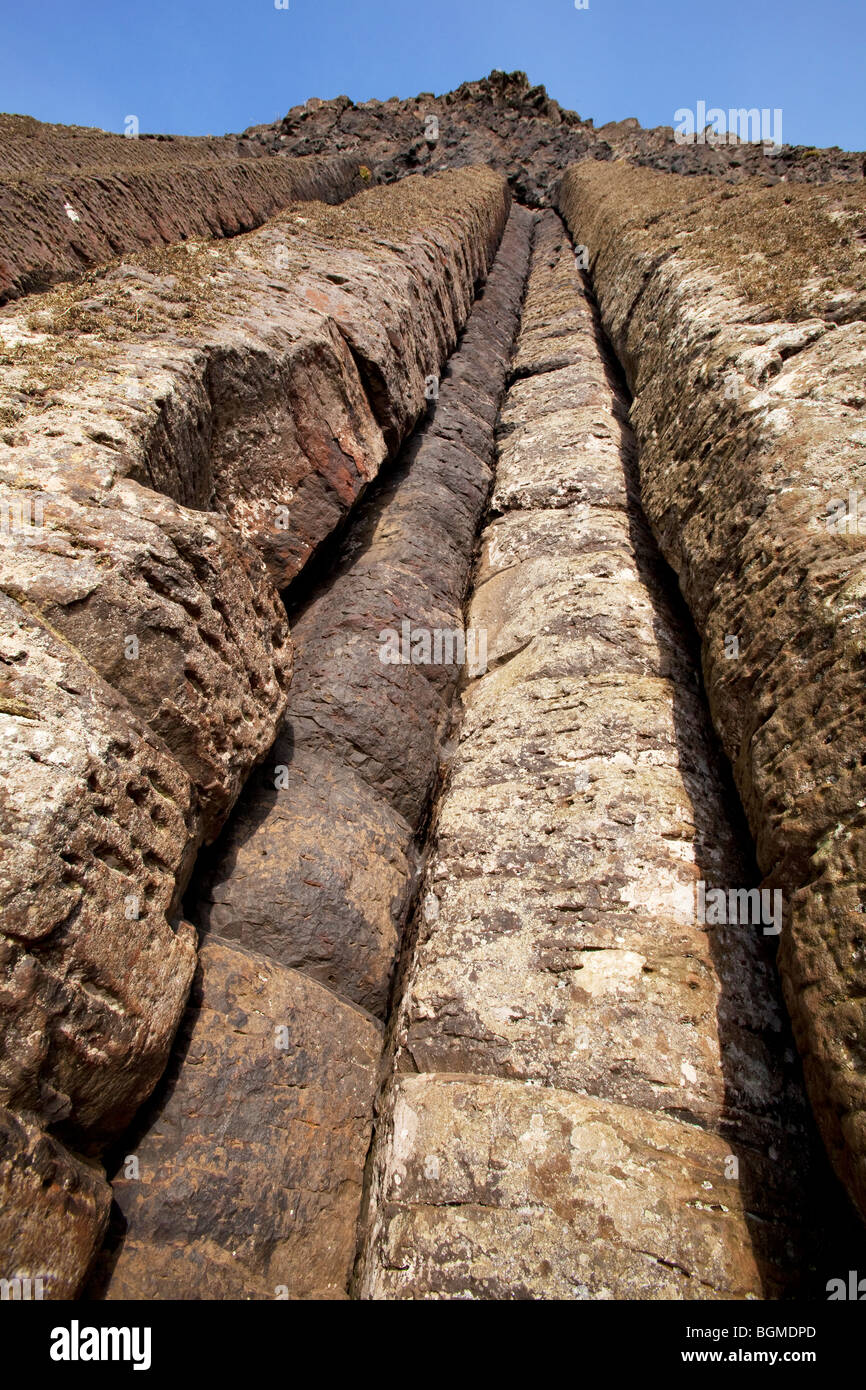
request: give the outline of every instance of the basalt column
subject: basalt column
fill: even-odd
[[[540,220],[509,394],[502,411],[497,479],[467,623],[487,634],[488,669],[465,688],[459,743],[436,817],[415,949],[394,1023],[393,1064],[380,1107],[358,1288],[363,1298],[746,1298],[779,1295],[796,1276],[800,1254],[795,1210],[802,1197],[789,1175],[804,1170],[803,1106],[761,926],[707,927],[696,912],[700,880],[737,887],[747,882],[687,644],[660,577],[659,560],[632,488],[634,449],[625,400],[608,366],[562,223],[549,211]]]
[[[193,996],[166,1085],[125,1147],[137,1166],[118,1172],[113,1193],[122,1214],[102,1267],[110,1298],[344,1298],[357,1248],[357,1224],[377,1090],[390,982],[414,889],[430,797],[447,745],[459,665],[384,661],[383,630],[440,631],[462,639],[464,599],[479,527],[492,480],[495,423],[502,400],[528,264],[532,214],[513,209],[494,266],[437,388],[431,377],[428,420],[364,502],[324,578],[292,621],[296,665],[285,724],[261,773],[250,782],[198,885],[197,921],[205,934]]]

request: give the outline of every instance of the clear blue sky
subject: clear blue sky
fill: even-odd
[[[215,135],[270,120],[310,96],[348,95],[356,101],[445,91],[496,68],[522,68],[562,103],[598,123],[636,115],[643,125],[672,124],[674,110],[705,100],[707,106],[783,108],[783,138],[790,143],[866,148],[866,0],[589,0],[589,9],[576,11],[573,0],[289,0],[289,9],[275,9],[274,0],[0,0],[0,110],[121,131],[126,115],[138,115],[141,130]]]

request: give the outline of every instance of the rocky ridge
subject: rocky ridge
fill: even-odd
[[[598,131],[517,74],[496,73],[438,99],[312,102],[239,137],[133,139],[0,117],[0,239],[4,296],[25,296],[0,311],[0,719],[4,723],[0,970],[0,1219],[5,1277],[40,1278],[50,1298],[90,1291],[111,1298],[755,1298],[817,1293],[837,1248],[856,1264],[859,1237],[818,1156],[778,990],[771,930],[701,919],[702,887],[743,894],[758,881],[723,766],[729,758],[769,900],[781,897],[778,964],[813,1107],[836,1170],[864,1210],[862,1057],[859,517],[866,227],[859,154],[687,144],[627,120]],[[684,617],[656,546],[672,566],[701,638],[707,710]],[[483,636],[483,658],[464,660],[463,636]]]

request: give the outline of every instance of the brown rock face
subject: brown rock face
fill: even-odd
[[[248,787],[218,845],[213,867],[208,872],[199,911],[202,924],[226,939],[238,941],[283,964],[301,970],[381,1018],[385,1016],[392,970],[414,883],[415,859],[410,826],[350,768],[337,758],[278,740],[273,751],[273,763]],[[284,783],[277,790],[275,769],[286,768]]]
[[[704,668],[712,711],[747,811],[766,885],[783,895],[784,919],[778,958],[811,1098],[833,1161],[862,1209],[866,1211],[862,900],[866,891],[862,836],[864,707],[862,681],[864,555],[856,494],[866,463],[862,419],[866,276],[853,238],[866,206],[864,191],[724,190],[707,181],[689,197],[674,180],[635,171],[616,186],[609,172],[586,168],[570,170],[563,184],[563,207],[577,238],[588,245],[604,323],[631,376],[644,505],[702,634]],[[741,261],[743,246],[761,227],[765,237],[779,235],[779,260]]]
[[[744,875],[682,631],[656,575],[658,564],[634,495],[634,445],[559,218],[547,212],[539,222],[510,391],[500,419],[499,463],[468,622],[487,633],[488,670],[465,688],[459,744],[438,810],[415,951],[395,1025],[395,1069],[376,1140],[369,1222],[360,1289],[362,1297],[741,1298],[776,1294],[798,1280],[800,1180],[804,1178],[804,1112],[759,925],[709,929],[698,914],[698,881],[743,884]]]
[[[100,1168],[74,1156],[30,1123],[0,1109],[0,1295],[4,1299],[72,1299],[79,1293],[93,1257],[98,1249],[108,1221],[111,1191]]]
[[[157,1100],[137,1149],[142,1179],[114,1186],[127,1224],[116,1268],[103,1270],[111,1297],[274,1297],[277,1286],[303,1298],[345,1296],[356,1252],[363,1174],[379,1080],[382,1026],[356,1005],[384,1018],[400,939],[417,876],[414,836],[428,805],[459,666],[388,666],[379,659],[381,628],[393,621],[462,629],[462,604],[479,520],[491,479],[493,436],[528,261],[531,216],[516,208],[462,341],[443,375],[435,410],[383,486],[363,505],[337,556],[334,578],[317,591],[299,620],[298,702],[259,777],[252,779],[201,880],[200,921],[210,931],[195,1000],[163,1099]],[[264,1053],[274,1029],[286,1023],[288,1058],[271,1063]],[[254,1008],[247,1002],[256,970],[266,979]],[[362,751],[384,748],[387,734],[397,747],[389,761]],[[290,1071],[289,1091],[280,1088],[280,1066]],[[394,772],[409,753],[404,779]]]
[[[213,939],[201,949],[199,971],[162,1100],[150,1127],[134,1148],[139,1177],[115,1179],[114,1196],[127,1229],[107,1296],[138,1299],[332,1298],[343,1296],[354,1256],[357,1216],[381,1046],[381,1027],[363,1012],[337,999],[319,984],[258,955]]]
[[[292,202],[311,199],[337,204],[363,189],[358,160],[352,156],[283,160],[234,160],[213,158],[211,150],[186,143],[168,146],[175,158],[168,157],[165,144],[134,139],[40,140],[36,137],[12,136],[0,155],[0,304],[67,279],[118,256],[195,237],[224,237],[252,230]],[[74,147],[79,164],[70,157],[68,168],[58,169],[57,144]],[[34,163],[20,167],[28,154]]]
[[[866,1215],[864,612],[866,201],[858,154],[692,143],[627,119],[597,130],[519,74],[497,72],[436,99],[309,102],[276,124],[217,139],[131,139],[0,115],[0,1297],[192,1299],[741,1299],[824,1295],[828,1259],[863,1265],[856,1226],[819,1153],[781,997],[784,990],[814,1109],[836,1168]],[[672,565],[702,641],[707,710],[689,622],[662,558]],[[753,836],[758,873],[723,762],[727,755]],[[601,328],[605,327],[634,394],[631,406]]]
[[[505,181],[488,171],[465,172],[366,195],[339,220],[319,202],[230,246],[159,253],[150,262],[104,272],[88,285],[43,296],[38,323],[12,309],[0,316],[0,334],[10,354],[3,381],[2,504],[0,583],[4,590],[8,790],[4,825],[2,970],[5,1004],[0,1099],[47,1124],[60,1124],[71,1142],[92,1147],[127,1123],[163,1071],[194,969],[195,936],[178,912],[196,848],[216,835],[250,770],[272,744],[292,667],[286,615],[274,583],[290,578],[347,512],[423,408],[425,383],[457,340],[478,282],[485,275],[508,210]],[[378,960],[352,965],[381,1006],[389,968]],[[355,1240],[352,1216],[332,1239],[343,1263],[332,1278],[344,1286]],[[383,914],[407,891],[408,867],[393,894],[387,872],[372,871]],[[279,525],[295,496],[298,519]],[[345,1200],[356,1212],[361,1181]],[[393,939],[373,949],[392,959]],[[320,1231],[332,1220],[325,1210],[315,1218]],[[186,317],[198,320],[194,331],[177,329]]]
[[[578,160],[605,162],[621,160],[687,175],[712,174],[727,181],[859,182],[862,176],[863,153],[784,146],[774,150],[756,142],[735,140],[718,146],[698,141],[677,144],[672,125],[643,129],[634,117],[599,127],[551,99],[543,85],[532,86],[523,72],[494,71],[479,81],[466,82],[438,98],[429,92],[411,99],[353,103],[345,96],[292,108],[281,123],[249,130],[246,135],[266,150],[298,155],[354,152],[386,182],[409,174],[484,163],[506,174],[517,199],[531,206],[543,206],[552,200],[559,177],[570,164]]]
[[[461,669],[456,644],[449,662],[419,664],[383,662],[383,633],[401,634],[404,620],[415,630],[463,635],[463,602],[479,520],[492,478],[493,429],[504,386],[528,256],[531,217],[515,208],[482,296],[474,307],[459,350],[448,363],[427,421],[349,529],[329,577],[292,626],[298,659],[284,728],[258,785],[251,789],[223,839],[201,888],[200,923],[312,975],[382,1017],[414,879],[416,860],[413,838],[427,809],[450,724],[449,707]]]
[[[178,918],[177,886],[185,880],[193,848],[191,785],[163,743],[134,717],[125,702],[44,624],[4,596],[0,600],[0,632],[3,805],[0,960],[3,1015],[0,1090],[2,1101],[72,1131],[114,1129],[128,1122],[163,1070],[195,967],[194,932]]]

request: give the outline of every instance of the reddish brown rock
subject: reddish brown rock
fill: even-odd
[[[73,1299],[79,1294],[106,1227],[112,1193],[100,1166],[75,1157],[31,1123],[0,1109],[0,1283],[3,1299]]]
[[[72,1131],[110,1132],[128,1122],[163,1070],[195,967],[195,933],[179,917],[179,896],[196,846],[190,783],[163,743],[136,719],[124,701],[46,625],[5,597],[0,598],[2,679],[0,759],[4,785],[0,875],[0,990],[3,1005],[0,1092],[3,1102]]]
[[[451,701],[463,661],[454,641],[448,663],[392,664],[381,661],[383,628],[401,633],[403,623],[463,636],[462,606],[481,512],[490,484],[494,426],[504,387],[528,259],[531,219],[524,209],[514,209],[483,293],[475,304],[459,348],[449,361],[427,421],[352,522],[330,574],[292,625],[298,656],[284,731],[221,841],[200,886],[199,924],[308,973],[383,1018],[418,859],[413,840],[427,810],[449,730]]]
[[[280,739],[258,777],[252,778],[198,886],[198,921],[202,927],[284,965],[299,969],[377,1016],[384,1017],[399,939],[415,880],[411,828],[353,770],[328,754],[293,748]]]
[[[110,1243],[101,1272],[110,1299],[251,1299],[344,1297],[351,1272],[381,1044],[381,1025],[306,976],[214,939],[201,950],[199,970],[174,1062],[137,1139],[130,1137],[129,1153],[138,1159],[138,1178],[117,1177],[113,1193],[121,1213],[122,1243],[114,1263]]]
[[[163,142],[107,137],[86,140],[38,139],[13,136],[0,159],[0,304],[65,280],[78,278],[86,270],[131,252],[196,237],[230,237],[256,228],[290,202],[313,199],[335,204],[364,188],[357,157],[238,160],[213,158],[213,148],[183,141],[168,147],[175,157],[170,157]],[[73,146],[78,162],[61,171],[65,147]],[[47,167],[38,165],[47,144]],[[22,165],[28,154],[33,163]]]

